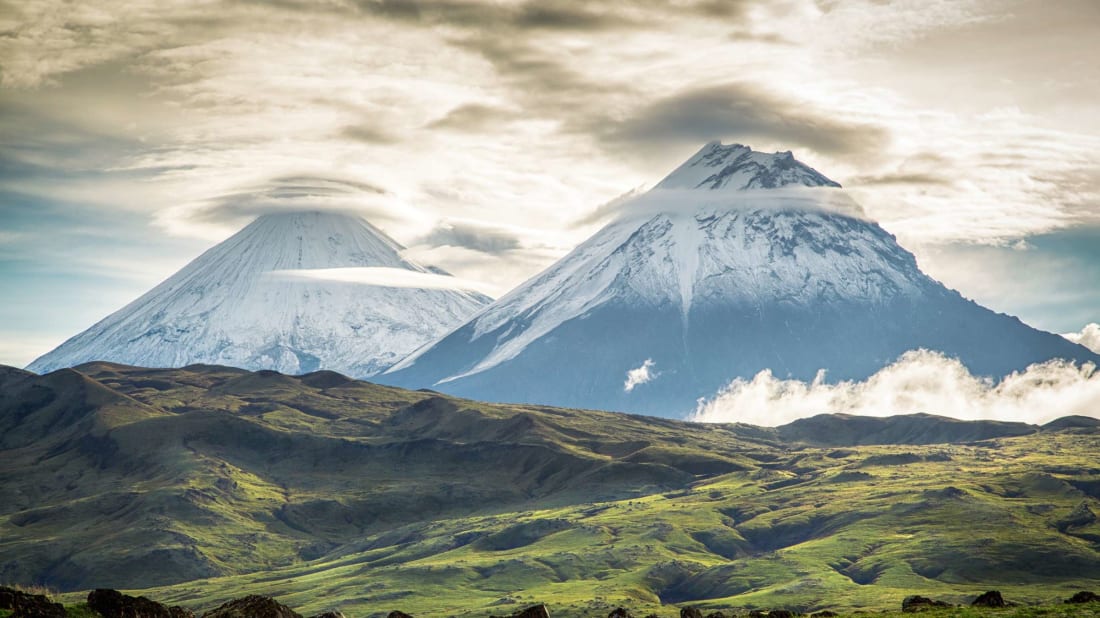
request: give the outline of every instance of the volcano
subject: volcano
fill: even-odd
[[[180,367],[193,364],[219,364],[253,370],[268,369],[296,375],[326,368],[355,377],[371,376],[459,324],[491,300],[480,293],[459,288],[458,281],[438,269],[429,269],[403,257],[401,245],[359,216],[333,212],[284,212],[264,215],[202,255],[144,295],[33,362],[27,369],[40,373],[97,360],[149,367]],[[353,275],[366,273],[379,283],[361,283]],[[448,280],[454,280],[456,289],[447,289]]]
[[[911,349],[930,349],[958,358],[975,374],[996,377],[1054,358],[1099,362],[1100,356],[1083,347],[978,305],[921,272],[914,257],[841,190],[840,185],[786,153],[762,153],[742,145],[711,142],[646,193],[624,203],[615,219],[576,249],[439,340],[417,351],[375,379],[395,385],[431,389],[477,399],[628,411],[672,417],[681,417],[735,378],[750,378],[766,368],[778,376],[812,381],[822,369],[828,381],[866,378]]]

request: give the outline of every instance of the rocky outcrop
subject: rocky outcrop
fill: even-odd
[[[622,607],[618,607],[610,612],[608,615],[608,618],[634,618],[630,612],[626,609]]]
[[[250,595],[243,598],[230,601],[204,614],[201,618],[303,618],[301,615],[270,597],[258,595]]]
[[[995,590],[993,591],[989,591],[977,597],[971,604],[971,606],[980,607],[1002,608],[1008,606],[1001,593]]]
[[[1096,602],[1100,602],[1100,595],[1090,591],[1079,591],[1070,598],[1065,600],[1065,604],[1079,604]]]
[[[343,613],[335,610],[330,610],[316,615],[310,618],[346,618]]]
[[[948,603],[917,595],[911,595],[902,600],[902,612],[916,612],[934,608],[951,607]]]
[[[702,612],[697,608],[693,606],[689,606],[680,609],[680,618],[703,618]]]
[[[104,618],[194,618],[194,612],[178,606],[170,607],[142,596],[136,597],[130,596],[113,589],[96,589],[88,594],[87,601],[89,607],[100,614]]]
[[[413,618],[413,616],[405,613],[398,610],[395,610],[390,612],[387,616],[387,618]]]
[[[33,594],[7,587],[0,587],[0,609],[12,610],[12,618],[66,618],[67,615],[63,606],[52,601],[46,596]]]
[[[509,618],[550,618],[549,611],[545,604],[539,604],[537,605],[531,606],[513,614]],[[392,614],[387,618],[402,618],[400,617],[396,617]],[[499,618],[494,616],[490,616],[490,618]],[[412,618],[411,616],[406,618]]]

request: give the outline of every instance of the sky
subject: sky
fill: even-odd
[[[409,248],[410,256],[502,293],[553,262],[599,228],[592,213],[624,194],[650,187],[710,139],[768,151],[787,150],[843,186],[936,277],[969,297],[1046,330],[1096,338],[1085,326],[1100,322],[1100,52],[1100,4],[1092,0],[612,0],[353,0],[313,1],[114,0],[106,1],[0,0],[0,363],[22,366],[136,297],[259,214],[281,209],[334,208],[359,212]]]

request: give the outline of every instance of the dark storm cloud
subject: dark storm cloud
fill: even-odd
[[[621,15],[617,15],[610,12],[593,12],[588,8],[593,3],[547,2],[529,2],[522,7],[512,20],[512,24],[519,28],[528,29],[583,30],[596,30],[617,29],[629,26],[633,20]]]
[[[679,2],[664,0],[647,0],[629,3],[613,0],[531,0],[518,4],[504,4],[496,2],[452,0],[359,0],[353,4],[360,12],[386,18],[485,30],[485,34],[506,35],[500,29],[586,31],[615,30],[657,23],[666,16],[693,16],[737,21],[745,17],[747,8],[760,0],[715,0]],[[277,5],[307,8],[307,4],[283,1]]]
[[[953,179],[932,173],[886,173],[886,174],[858,176],[846,179],[845,186],[890,185],[950,185]]]
[[[600,81],[590,79],[566,64],[559,50],[544,50],[521,38],[517,39],[486,37],[472,37],[453,41],[453,43],[484,58],[504,77],[531,107],[562,110],[563,105],[571,109],[589,102],[603,93],[617,91],[619,85],[608,80]]]
[[[732,138],[742,141],[757,139],[772,140],[805,147],[833,156],[857,156],[879,151],[888,141],[888,133],[881,127],[838,120],[796,101],[786,100],[750,84],[733,83],[716,86],[687,90],[649,104],[624,120],[609,125],[602,133],[603,140],[612,145],[635,149],[659,149],[672,145],[706,142],[713,139]]]
[[[516,114],[509,110],[487,105],[477,104],[466,104],[453,109],[444,116],[429,124],[429,128],[440,128],[467,131],[476,131],[488,128],[493,128],[514,118]]]
[[[434,247],[445,246],[461,247],[492,255],[499,255],[521,248],[520,239],[514,234],[508,231],[497,228],[487,227],[464,223],[444,222],[432,229],[426,236],[416,243]]]
[[[398,137],[371,124],[367,123],[346,126],[340,132],[341,136],[360,142],[372,144],[391,144],[400,141]]]

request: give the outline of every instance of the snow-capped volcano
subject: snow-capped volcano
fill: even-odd
[[[357,377],[373,376],[418,347],[455,327],[491,300],[477,292],[440,288],[445,273],[428,269],[401,256],[402,246],[360,217],[332,212],[295,212],[264,215],[202,255],[144,295],[30,364],[27,369],[41,373],[94,360],[103,360],[150,367],[177,367],[195,363],[218,364],[293,373],[329,369]],[[380,286],[331,279],[328,274],[349,269],[382,272],[389,283]],[[393,283],[395,274],[409,282]]]
[[[911,349],[927,348],[960,357],[976,374],[999,376],[1053,357],[1100,361],[1087,349],[975,304],[922,273],[913,257],[839,189],[839,185],[786,153],[766,154],[744,146],[710,143],[651,190],[624,204],[617,218],[561,260],[505,296],[442,339],[408,357],[375,379],[398,385],[431,388],[473,398],[643,412],[678,417],[736,377],[748,378],[767,368],[779,376],[810,380],[823,368],[830,380],[865,378]]]

